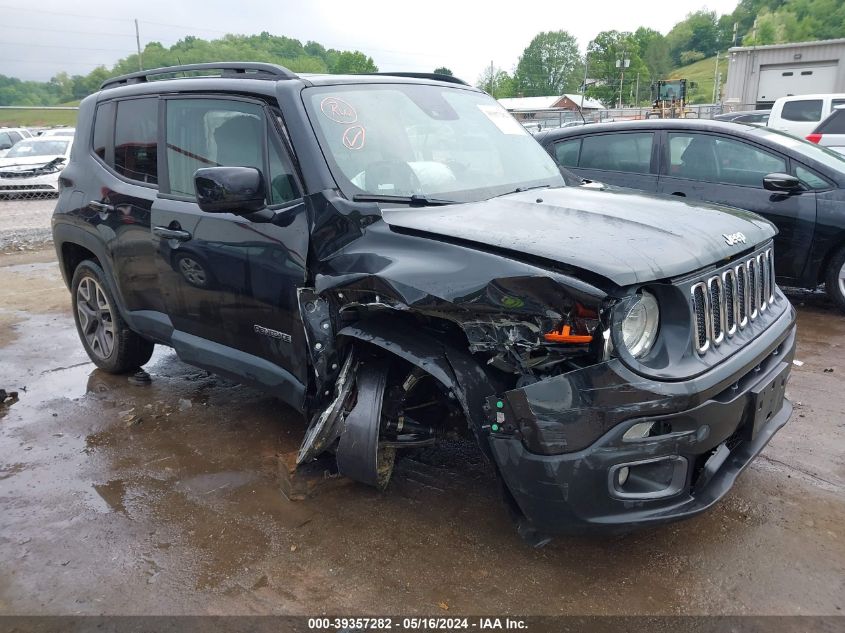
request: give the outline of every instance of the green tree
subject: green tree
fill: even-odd
[[[330,69],[331,72],[337,74],[362,73],[369,73],[378,72],[378,68],[374,63],[371,57],[366,56],[365,54],[358,51],[351,52],[345,51],[338,55],[337,60]]]
[[[633,104],[637,101],[637,78],[639,74],[640,102],[648,98],[648,87],[651,77],[648,68],[639,53],[639,47],[636,37],[629,32],[603,31],[588,45],[588,75],[597,81],[587,89],[587,95],[598,99],[607,106],[616,106],[620,99],[620,80],[622,80],[621,93],[621,100],[624,105]],[[629,66],[625,68],[618,67],[616,63],[624,59],[629,59]]]
[[[566,31],[540,32],[532,39],[520,58],[515,72],[516,90],[525,96],[550,96],[576,91],[582,79],[583,64],[575,38]]]
[[[436,74],[438,74],[450,76],[454,76],[452,71],[449,68],[442,66],[437,68],[432,71]]]
[[[681,54],[688,51],[699,51],[705,58],[713,55],[721,48],[719,23],[716,13],[712,11],[701,10],[696,12],[688,14],[684,20],[676,24],[666,36],[670,56],[674,64],[681,64]]]
[[[666,39],[662,34],[650,28],[640,27],[634,34],[638,49],[638,53],[647,67],[650,78],[653,81],[666,77],[672,68],[672,64]]]
[[[516,90],[514,78],[508,73],[500,68],[494,68],[491,76],[491,69],[487,66],[476,82],[476,87],[487,92],[496,99],[516,96]]]

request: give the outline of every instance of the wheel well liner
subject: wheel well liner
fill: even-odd
[[[366,320],[341,329],[337,336],[360,340],[380,348],[424,370],[455,395],[482,450],[487,457],[492,457],[488,443],[480,440],[487,436],[480,431],[485,418],[484,408],[486,397],[501,390],[502,386],[480,363],[467,352],[436,338],[433,334],[417,329],[410,332],[407,321],[385,315]]]

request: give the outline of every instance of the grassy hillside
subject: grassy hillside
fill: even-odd
[[[691,94],[690,103],[711,103],[713,99],[713,90],[715,78],[715,64],[716,60],[715,56],[678,68],[670,72],[668,79],[687,79],[697,83],[697,89]],[[719,68],[722,73],[722,88],[727,79],[728,61],[726,56],[720,54],[719,61]]]
[[[12,109],[2,109],[0,112],[0,126],[17,127],[68,125],[72,126],[76,124],[77,110]]]

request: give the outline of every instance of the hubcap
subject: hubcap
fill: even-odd
[[[838,278],[838,283],[840,294],[845,298],[845,264],[844,262],[839,271]]]
[[[79,320],[80,329],[90,350],[100,359],[105,359],[110,356],[114,348],[114,321],[111,307],[102,288],[96,280],[90,277],[85,277],[79,284],[76,295],[76,307]]]
[[[186,280],[193,285],[202,286],[206,285],[206,276],[204,268],[196,261],[188,257],[183,257],[179,262],[179,268],[181,273]]]

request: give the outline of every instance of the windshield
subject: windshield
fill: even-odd
[[[6,158],[64,155],[66,151],[69,141],[56,139],[47,141],[43,140],[36,141],[32,140],[28,140],[21,141],[14,145],[6,154]]]
[[[797,138],[788,134],[767,128],[756,128],[752,133],[798,153],[803,156],[836,170],[845,175],[845,156],[834,151],[802,139]]]
[[[335,179],[346,195],[419,196],[463,202],[482,200],[519,189],[542,186],[564,186],[564,181],[554,161],[519,123],[492,98],[483,93],[444,86],[409,84],[369,84],[306,89],[304,93],[306,106]]]

